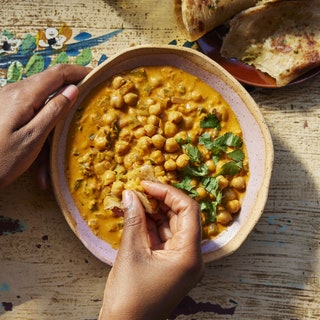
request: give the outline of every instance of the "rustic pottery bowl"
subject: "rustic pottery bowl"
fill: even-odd
[[[72,110],[63,122],[58,125],[54,133],[51,153],[51,172],[54,191],[59,204],[66,220],[73,231],[89,251],[99,259],[107,264],[112,265],[118,252],[108,244],[94,235],[79,213],[68,188],[65,173],[65,158],[66,142],[70,123],[76,109],[90,91],[103,81],[120,72],[141,66],[154,65],[172,65],[192,74],[198,77],[219,92],[229,104],[238,118],[243,134],[248,153],[250,173],[247,189],[240,213],[231,226],[224,231],[213,240],[202,242],[203,257],[205,262],[216,260],[232,253],[239,248],[256,224],[262,214],[267,198],[273,163],[273,146],[269,131],[261,113],[255,102],[243,87],[227,72],[220,66],[212,60],[196,50],[167,45],[169,46],[141,46],[133,47],[112,57],[91,72],[79,85],[80,95]]]

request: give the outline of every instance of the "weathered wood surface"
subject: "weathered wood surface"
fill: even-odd
[[[269,197],[265,210],[259,222],[249,237],[239,250],[231,256],[207,265],[205,276],[196,288],[191,291],[184,304],[176,312],[176,319],[293,319],[320,319],[320,237],[319,233],[320,197],[320,77],[318,76],[302,84],[280,89],[250,89],[250,93],[259,105],[272,134],[275,151],[275,162]],[[29,171],[0,195],[0,216],[6,217],[12,224],[7,228],[12,231],[0,236],[0,319],[71,319],[96,319],[100,308],[104,285],[110,268],[101,263],[86,250],[67,226],[51,191],[40,193]],[[96,37],[122,28],[121,33],[111,39],[92,48],[93,57],[91,65],[96,66],[101,54],[109,56],[128,46],[147,43],[164,44],[174,42],[180,46],[186,42],[177,30],[171,9],[171,0],[159,1],[148,0],[134,1],[99,0],[11,1],[0,0],[0,31],[6,29],[21,37],[28,33],[35,35],[37,30],[52,27],[59,28],[63,22],[71,27],[74,35],[85,31]],[[6,221],[2,221],[2,230]]]

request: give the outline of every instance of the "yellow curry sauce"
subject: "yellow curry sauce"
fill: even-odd
[[[90,93],[77,110],[72,122],[69,133],[66,157],[66,168],[69,186],[79,211],[94,233],[115,248],[119,247],[123,225],[123,211],[121,205],[121,194],[124,189],[142,190],[139,176],[131,172],[146,165],[154,178],[163,183],[169,183],[183,190],[200,203],[204,239],[213,238],[228,226],[239,212],[249,176],[247,155],[239,123],[234,113],[220,94],[196,77],[177,68],[169,66],[149,66],[136,69],[117,75],[101,84]]]

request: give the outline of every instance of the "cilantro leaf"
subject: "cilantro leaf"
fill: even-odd
[[[218,143],[217,145],[216,140],[218,139],[213,140],[212,141],[209,133],[203,133],[199,138],[199,143],[209,150],[210,150],[213,156],[219,156],[221,153],[226,151],[226,146]]]
[[[210,113],[201,121],[200,122],[200,127],[203,128],[215,128],[219,130],[221,129],[221,125],[220,121],[214,113]]]
[[[186,139],[180,138],[176,139],[177,143],[181,146],[185,144],[191,143],[192,141],[191,137],[189,136],[188,135]]]
[[[217,195],[216,201],[210,201],[212,202],[206,201],[200,202],[200,209],[205,215],[206,222],[213,223],[216,221],[217,209],[220,204],[221,204],[222,198],[222,194],[220,191]]]
[[[205,213],[205,218],[206,222],[214,223],[216,220],[217,205],[216,202],[201,202],[200,205],[200,210]]]
[[[241,162],[243,161],[245,157],[244,153],[241,149],[237,149],[228,153],[227,154],[228,157],[237,162]]]
[[[189,157],[191,162],[193,163],[197,162],[201,162],[202,158],[202,154],[201,153],[197,147],[190,144],[184,144],[186,145],[182,145],[182,148]]]
[[[226,163],[221,167],[221,171],[217,174],[220,175],[235,175],[243,168],[239,164],[233,161],[230,161]]]
[[[214,140],[215,144],[221,146],[226,146],[239,148],[241,147],[243,143],[242,139],[238,136],[230,132],[228,132]]]
[[[216,178],[212,177],[208,176],[210,177],[207,177],[203,178],[202,183],[203,186],[206,191],[216,196],[217,192],[219,186],[218,181]]]
[[[187,192],[190,197],[194,198],[198,196],[198,192],[196,191],[194,186],[191,185],[192,178],[189,176],[185,176],[183,180],[181,182],[172,184],[175,186],[175,187]]]
[[[187,166],[182,170],[184,174],[190,176],[203,177],[207,175],[208,173],[208,166],[204,163],[203,163],[198,166]]]

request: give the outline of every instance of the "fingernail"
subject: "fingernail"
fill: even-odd
[[[132,205],[132,192],[129,190],[124,190],[122,195],[122,199],[123,201],[124,207],[130,208],[130,205]]]
[[[66,88],[65,87],[61,93],[63,95],[69,100],[71,101],[75,100],[78,94],[78,87],[72,84],[70,86],[69,84]]]
[[[144,185],[148,186],[152,184],[154,182],[147,180],[143,180],[142,179],[141,184]]]

